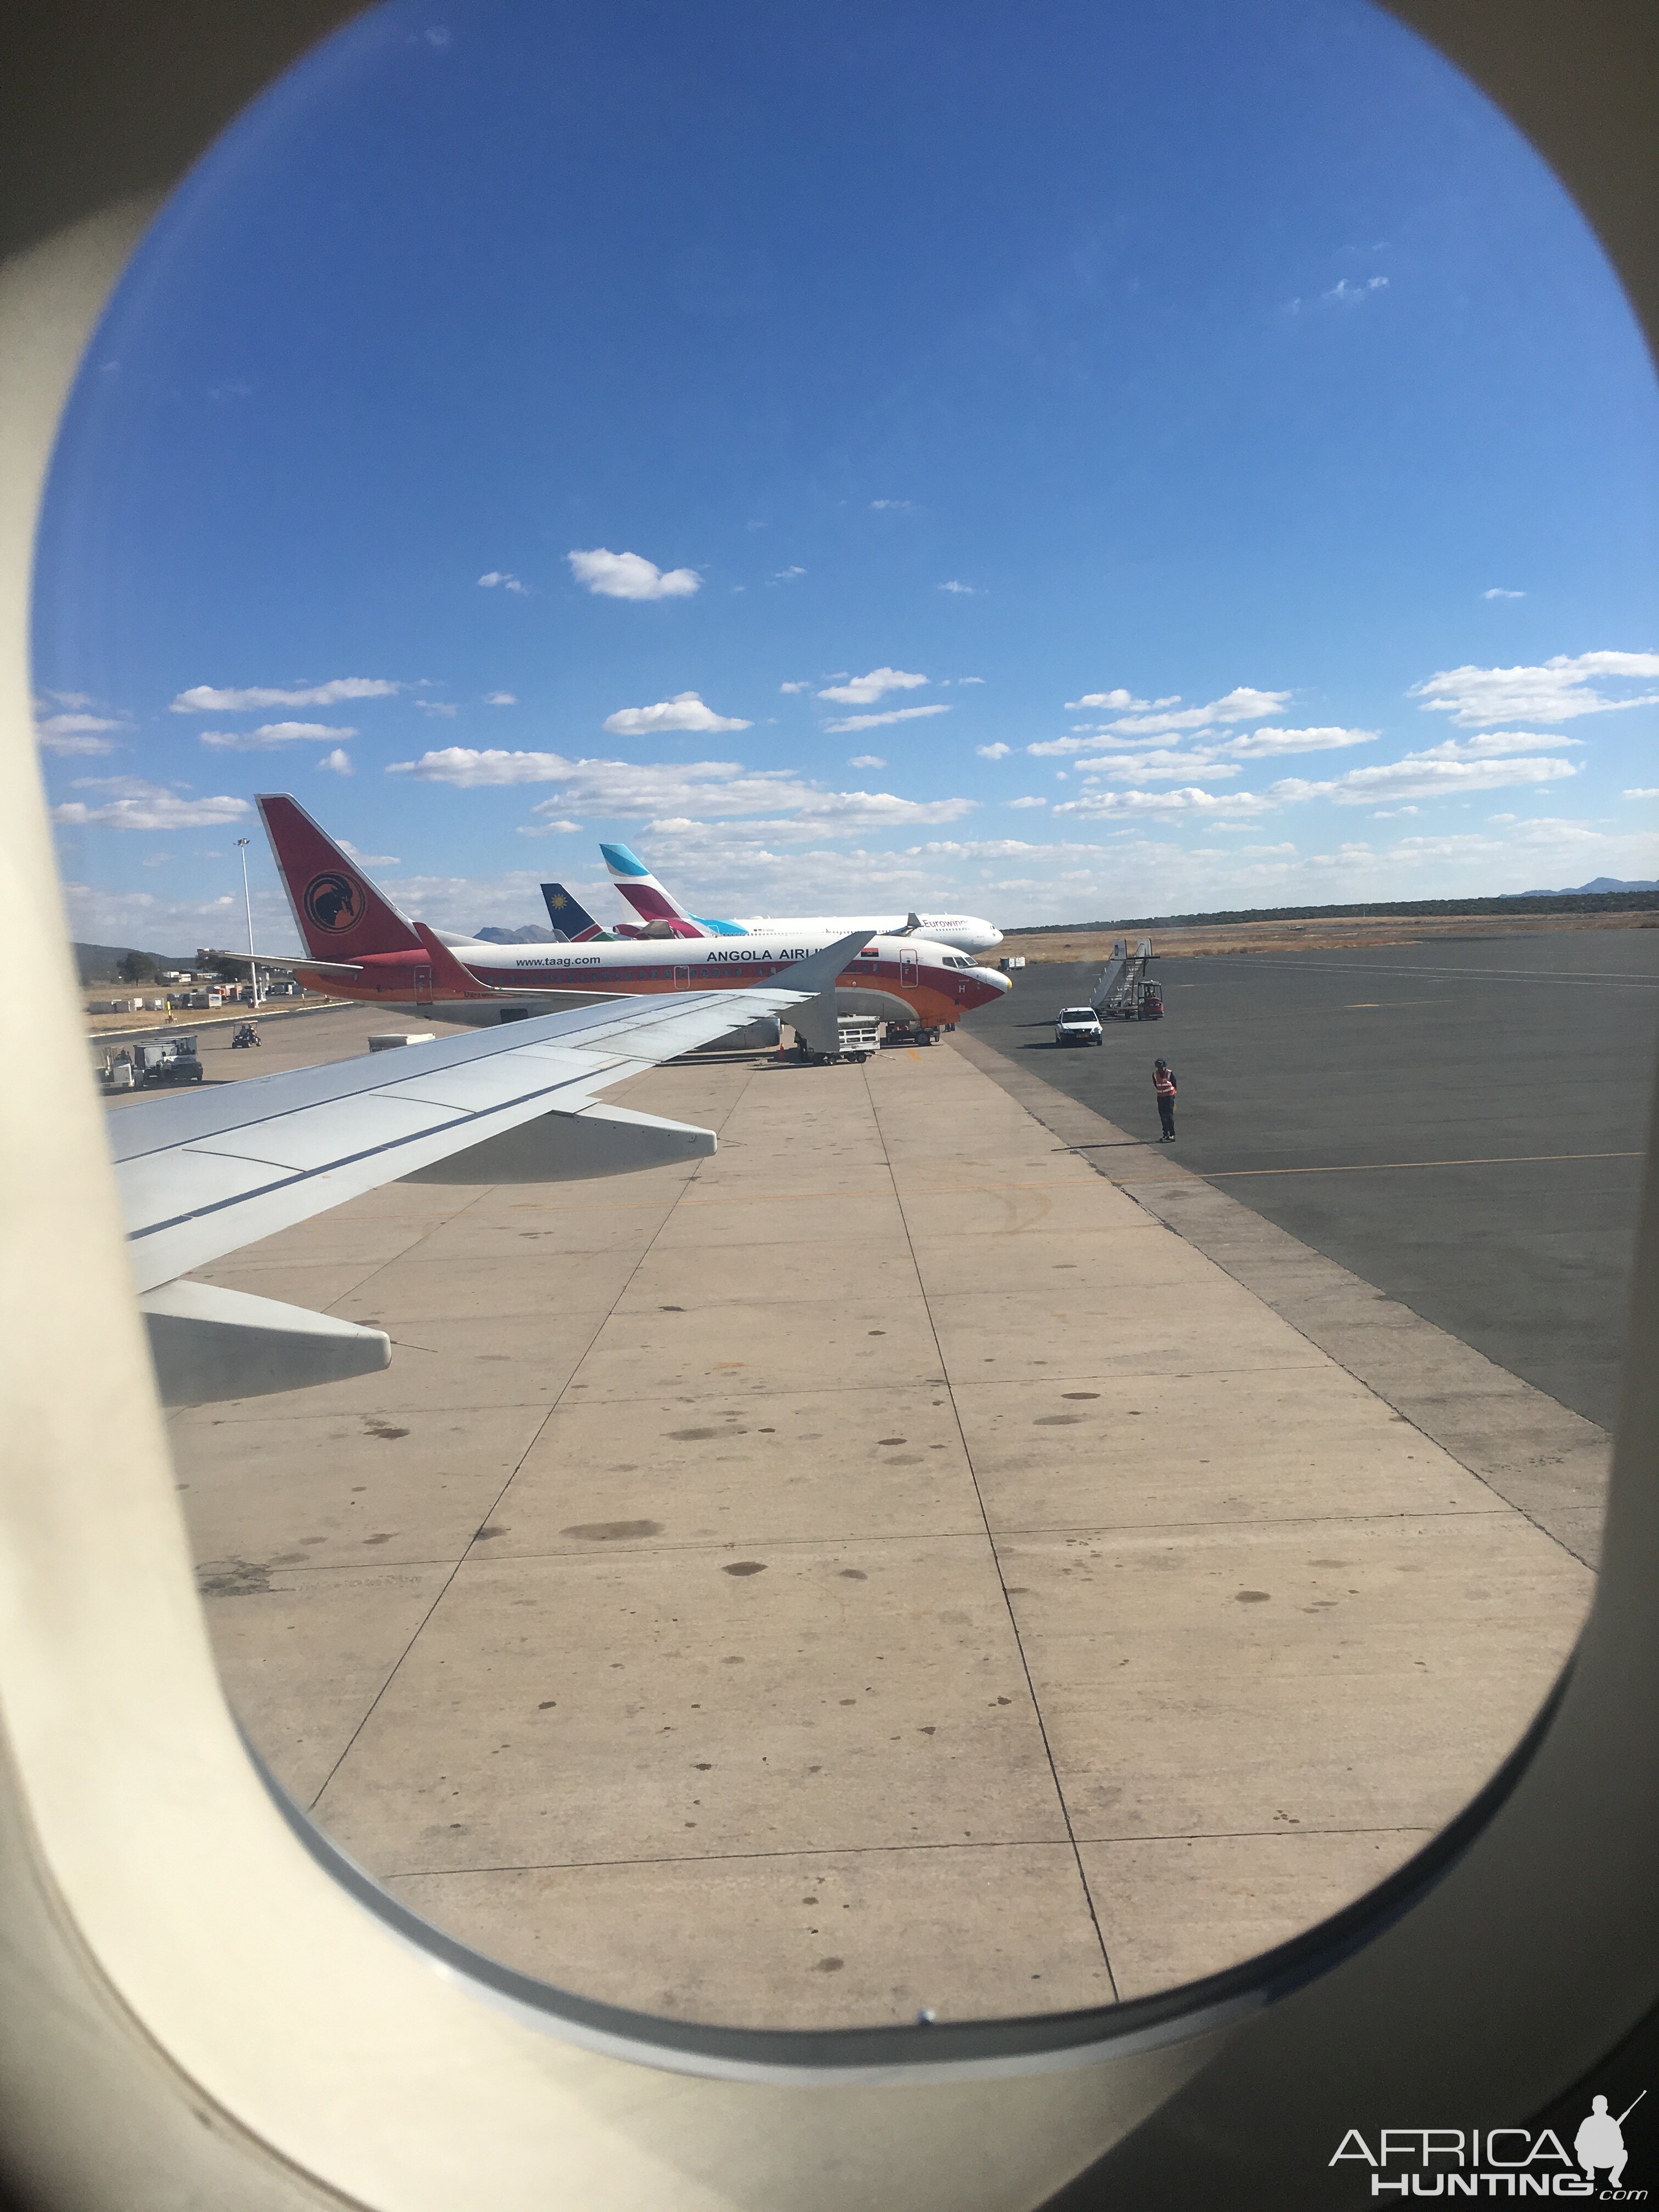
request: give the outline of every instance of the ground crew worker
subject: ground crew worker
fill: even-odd
[[[1175,1141],[1175,1115],[1177,1085],[1174,1073],[1165,1060],[1160,1057],[1155,1060],[1153,1080],[1162,1127],[1161,1141]]]

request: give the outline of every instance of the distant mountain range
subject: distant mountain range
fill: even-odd
[[[495,944],[527,944],[553,941],[550,927],[531,925],[514,929],[493,927],[481,928],[475,933],[477,940]]]
[[[1520,896],[1533,897],[1547,897],[1597,894],[1659,891],[1659,881],[1618,879],[1602,876],[1578,886],[1528,891]]]

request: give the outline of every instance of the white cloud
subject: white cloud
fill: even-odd
[[[887,766],[887,762],[884,757],[868,754],[865,754],[850,757],[848,764],[856,769],[879,769]]]
[[[429,715],[444,718],[453,718],[457,713],[457,706],[453,702],[419,699],[412,702],[419,711]]]
[[[1647,800],[1659,798],[1659,787],[1627,788],[1620,794],[1622,799],[1628,800]]]
[[[1239,686],[1220,698],[1202,706],[1179,710],[1173,701],[1152,702],[1151,711],[1132,713],[1109,724],[1110,729],[1121,734],[1153,735],[1199,731],[1257,719],[1270,720],[1285,711],[1291,695],[1289,691],[1269,691]]]
[[[1610,696],[1595,688],[1592,678],[1650,682],[1659,678],[1659,654],[1646,653],[1591,652],[1574,657],[1557,655],[1543,665],[1485,669],[1468,665],[1435,674],[1410,688],[1409,696],[1419,700],[1425,711],[1447,712],[1459,726],[1470,728],[1510,720],[1534,720],[1550,723],[1659,702],[1659,692],[1650,691],[1624,696]]]
[[[1137,699],[1127,690],[1119,688],[1110,691],[1086,694],[1078,700],[1066,702],[1066,711],[1092,709],[1130,710],[1147,708],[1152,702]],[[1159,702],[1165,704],[1178,703],[1178,698]]]
[[[517,696],[507,691],[495,691],[484,695],[485,702],[498,707],[509,707],[518,704]]]
[[[974,808],[975,801],[956,798],[918,803],[885,793],[836,793],[805,781],[788,770],[752,770],[733,762],[638,764],[613,760],[570,759],[551,753],[484,750],[453,747],[389,767],[387,773],[466,787],[553,783],[559,793],[532,810],[540,815],[646,818],[653,823],[701,816],[767,816],[763,828],[779,836],[798,836],[808,830],[839,835],[849,829],[954,820]]]
[[[1102,741],[1099,733],[1091,732],[1085,735],[1079,735],[1030,744],[1025,749],[1029,756],[1039,757],[1060,757],[1097,750]]]
[[[355,775],[355,765],[350,757],[343,749],[337,747],[318,763],[319,769],[344,776]]]
[[[1376,741],[1380,732],[1339,726],[1319,726],[1297,730],[1266,728],[1218,742],[1208,750],[1212,755],[1249,760],[1322,750],[1344,749]]]
[[[241,751],[264,750],[297,741],[352,738],[358,733],[354,726],[289,720],[264,724],[246,732],[203,731],[199,735],[201,744],[209,749]]]
[[[684,691],[670,700],[643,708],[620,709],[607,718],[602,726],[611,734],[638,736],[665,732],[687,731],[708,733],[736,731],[751,727],[750,720],[720,716],[708,708],[696,691]]]
[[[171,710],[176,713],[229,712],[277,707],[333,706],[344,701],[393,696],[405,687],[391,680],[346,678],[313,685],[291,688],[252,687],[222,689],[203,685],[184,690],[171,702]]]
[[[805,568],[799,565],[792,565],[775,574],[771,580],[775,582],[791,580],[806,574]]]
[[[1218,761],[1209,750],[1182,750],[1158,748],[1141,751],[1105,754],[1076,763],[1077,770],[1086,776],[1131,781],[1139,778],[1159,781],[1190,776],[1201,768],[1212,778],[1231,779],[1243,772],[1238,763]]]
[[[1048,803],[1042,796],[1024,796],[1013,799],[1007,803],[1013,808],[1023,810],[1043,807]]]
[[[550,835],[579,833],[584,826],[579,822],[562,817],[552,817],[538,825],[520,825],[518,834],[524,836],[535,837]]]
[[[943,592],[957,596],[976,596],[979,588],[953,579],[940,583],[937,588]]]
[[[100,824],[123,830],[167,830],[216,825],[239,819],[252,811],[246,800],[223,795],[201,799],[186,799],[165,787],[129,778],[77,779],[74,788],[107,791],[112,795],[100,805],[73,800],[52,808],[52,820],[68,825]]]
[[[1486,732],[1474,737],[1449,739],[1409,757],[1428,759],[1493,759],[1526,754],[1560,751],[1565,749],[1584,749],[1585,739],[1533,732]]]
[[[933,716],[951,711],[948,703],[941,702],[929,705],[847,717],[828,722],[823,726],[826,733],[845,733]]]
[[[914,503],[908,500],[885,498],[872,500],[869,504],[873,511],[912,511]]]
[[[994,761],[1007,757],[1012,750],[1007,744],[1000,741],[990,744],[979,746],[975,750],[980,757]]]
[[[500,587],[517,595],[529,595],[528,587],[514,575],[508,572],[491,571],[480,575],[477,580],[478,585],[485,589]]]
[[[1574,775],[1579,764],[1553,756],[1518,757],[1505,753],[1488,754],[1474,750],[1481,742],[1476,739],[1466,749],[1455,739],[1425,752],[1407,756],[1399,762],[1355,769],[1328,782],[1314,782],[1286,778],[1271,786],[1268,797],[1285,803],[1322,799],[1339,805],[1359,805],[1435,798],[1554,781]]]
[[[351,860],[362,867],[396,867],[401,865],[398,857],[394,855],[368,854],[359,849],[349,840],[342,838],[337,841],[341,849]]]
[[[1053,810],[1054,816],[1076,815],[1086,817],[1139,817],[1243,818],[1268,811],[1271,800],[1254,793],[1214,794],[1195,786],[1166,791],[1091,792],[1077,799],[1059,803]]]
[[[60,757],[105,757],[117,749],[115,740],[105,733],[131,727],[125,720],[80,710],[91,703],[81,695],[74,695],[72,709],[48,714],[37,705],[35,726],[37,740],[42,750]],[[54,695],[63,700],[71,695]]]
[[[653,562],[632,552],[613,553],[604,547],[587,550],[573,550],[567,556],[576,581],[586,586],[591,593],[636,602],[692,595],[700,588],[702,579],[698,572],[686,567],[662,572]]]
[[[924,686],[928,680],[924,675],[880,666],[866,674],[819,690],[818,697],[848,705],[869,705],[893,690],[910,690]]]
[[[1518,600],[1525,597],[1524,592],[1494,586],[1485,590],[1481,595],[1486,601]]]
[[[983,685],[987,679],[977,676],[970,676],[952,679],[960,686]]]
[[[1344,277],[1334,287],[1324,292],[1321,296],[1328,302],[1352,306],[1389,287],[1388,276],[1378,275],[1368,279],[1351,282]]]
[[[795,695],[805,692],[811,689],[810,683],[803,680],[785,682],[780,684],[780,692],[784,695]]]

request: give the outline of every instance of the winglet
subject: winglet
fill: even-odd
[[[442,988],[445,997],[476,998],[507,995],[486,984],[465,965],[427,924],[416,921],[410,926],[430,959],[434,982]]]
[[[849,960],[858,957],[871,940],[872,933],[866,928],[848,935],[832,945],[795,963],[772,979],[771,988],[798,991],[814,995],[832,988]]]

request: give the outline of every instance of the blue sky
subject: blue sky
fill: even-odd
[[[1550,173],[1495,111],[1393,20],[1352,0],[837,6],[495,1],[434,9],[398,1],[315,53],[226,136],[157,221],[88,354],[59,448],[40,538],[35,638],[43,747],[77,934],[174,950],[238,933],[240,836],[251,833],[261,941],[292,941],[249,799],[291,788],[419,915],[447,927],[540,920],[537,882],[556,874],[612,910],[596,842],[623,836],[702,912],[957,903],[1008,924],[1221,906],[1481,893],[1659,872],[1659,626],[1654,614],[1659,413],[1650,363],[1601,252]]]

